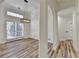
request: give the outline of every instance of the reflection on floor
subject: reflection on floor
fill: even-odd
[[[33,39],[22,39],[24,40],[20,40],[7,43],[0,45],[0,58],[37,58],[38,56],[38,50],[39,44],[38,46],[38,41]],[[48,45],[49,47],[48,46],[49,50],[48,48],[49,52],[48,50],[49,56],[50,57],[52,57],[53,53],[52,48],[51,50],[52,44],[49,43]]]
[[[11,42],[10,42],[0,45],[0,58],[38,58],[38,54],[39,50],[38,52],[39,44],[38,46],[39,42],[40,41],[33,39],[21,39],[23,40],[19,40]],[[77,54],[73,46],[73,44],[71,40],[65,40],[67,41],[63,41],[59,42],[59,43],[56,49],[54,51],[52,47],[54,46],[50,43],[48,43],[48,54],[50,58],[54,58],[52,57],[57,58],[68,58],[79,57],[77,56],[78,52]]]
[[[76,51],[73,45],[73,41],[71,40],[67,40],[63,41],[60,41],[57,47],[53,56],[53,57],[58,58],[56,57],[61,58],[77,58],[78,56]]]

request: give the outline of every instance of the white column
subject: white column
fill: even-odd
[[[6,24],[5,20],[6,16],[5,7],[4,6],[0,4],[0,9],[1,7],[0,12],[0,44],[2,44],[6,42],[7,40],[6,35],[7,37],[6,32]]]
[[[39,48],[39,57],[42,58],[47,58],[48,56],[48,4],[47,0],[40,0],[40,35]]]
[[[73,15],[73,43],[76,50],[78,49],[78,26],[77,13],[78,6],[77,3],[78,5],[78,0],[76,0],[74,1],[75,5],[74,3]]]
[[[78,29],[77,16],[77,12],[75,10],[73,13],[73,42],[74,46],[76,49],[77,51],[78,48],[78,44],[77,46],[78,42]]]
[[[53,11],[53,39],[54,43],[53,44],[54,48],[56,48],[59,41],[58,38],[58,19],[57,12],[55,11]]]

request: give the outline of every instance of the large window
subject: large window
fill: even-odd
[[[23,23],[18,23],[17,26],[17,36],[19,37],[23,36],[23,29],[24,31]]]
[[[18,38],[19,37],[23,37],[24,28],[23,23],[11,22],[7,22],[7,39]]]

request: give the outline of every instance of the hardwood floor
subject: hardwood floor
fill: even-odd
[[[37,58],[38,56],[38,52],[39,44],[38,46],[39,42],[37,40],[31,39],[22,39],[24,40],[19,40],[11,42],[10,42],[3,44],[0,45],[0,58]],[[48,49],[49,57],[52,57],[53,53],[51,46],[52,48],[52,44],[49,43],[48,45]]]

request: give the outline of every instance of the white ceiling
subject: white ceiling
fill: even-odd
[[[0,0],[0,5],[3,1],[5,0]]]
[[[9,4],[17,8],[20,8],[22,11],[28,11],[30,13],[33,12],[34,9],[35,11],[39,12],[40,9],[39,8],[40,8],[40,0],[28,0],[29,1],[29,3],[25,3],[24,0],[5,0],[4,3],[6,3],[6,5]],[[66,17],[67,16],[67,17],[71,17],[72,15],[71,13],[72,13],[72,9],[67,10],[67,8],[72,8],[74,6],[74,2],[75,0],[56,0],[57,3],[58,9],[60,11],[58,15],[61,15],[62,17]],[[0,3],[3,2],[3,0],[0,0]],[[65,11],[64,9],[66,9]],[[63,10],[63,11],[62,11]],[[68,15],[68,16],[67,15]]]
[[[58,8],[58,10],[60,10],[73,7],[74,5],[75,0],[57,0]]]
[[[26,11],[28,10],[29,12],[34,10],[35,9],[39,9],[40,1],[41,0],[28,0],[29,2],[30,3],[25,3],[24,0],[5,0],[5,2],[17,8],[21,8],[19,9]],[[74,0],[56,0],[57,2],[58,10],[60,10],[68,8],[73,7],[74,3]],[[1,3],[3,0],[0,0]]]
[[[22,0],[5,0],[5,4],[9,4],[17,8],[19,8],[24,11],[26,8],[27,10],[26,6],[27,8],[27,4]]]
[[[56,0],[57,4],[58,7],[57,7],[59,11],[64,9],[71,8],[75,5],[74,4],[75,0]],[[32,2],[31,5],[37,9],[39,4],[40,4],[40,0],[27,0],[31,2]],[[51,0],[47,0],[49,1]],[[29,4],[29,5],[30,5],[31,4]]]
[[[26,3],[23,1],[25,0],[5,0],[4,3],[6,6],[8,4],[13,6],[17,8],[17,9],[20,8],[20,10],[25,11],[31,12],[32,11],[36,9],[40,9],[39,8],[40,3],[38,2],[41,0],[27,0],[30,2]],[[4,0],[0,0],[2,2]]]

